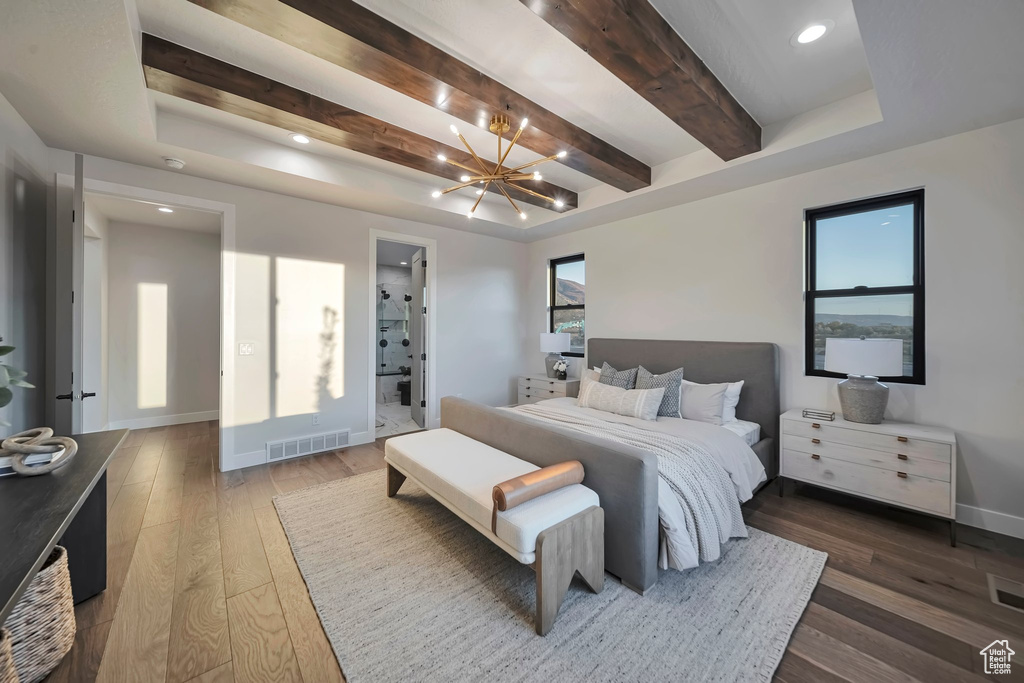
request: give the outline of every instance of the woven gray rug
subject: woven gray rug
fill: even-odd
[[[504,553],[408,480],[394,500],[386,497],[383,470],[327,483],[274,498],[276,507],[326,633],[348,681],[633,681],[638,680],[769,681],[820,576],[827,555],[752,528],[748,539],[732,541],[720,561],[686,572],[662,571],[657,585],[642,597],[609,578],[601,595],[593,594],[576,578],[551,632],[544,638],[534,634],[534,572]]]

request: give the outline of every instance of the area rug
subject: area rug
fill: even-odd
[[[658,583],[642,597],[608,577],[603,593],[594,595],[576,577],[551,632],[544,638],[534,632],[535,579],[532,569],[517,562],[407,480],[396,498],[386,498],[383,470],[300,490],[274,499],[298,565],[347,681],[632,681],[636,680],[769,681],[820,576],[827,555],[752,528],[749,538],[731,541],[720,561],[686,572],[662,571]]]

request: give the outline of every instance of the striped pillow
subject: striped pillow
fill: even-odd
[[[636,384],[636,389],[648,389],[661,387],[665,389],[664,396],[657,416],[675,417],[680,419],[681,387],[683,376],[683,368],[658,375],[654,375],[641,365],[638,369]]]
[[[645,420],[656,420],[665,390],[661,388],[638,390],[628,390],[584,378],[578,397],[577,406]]]

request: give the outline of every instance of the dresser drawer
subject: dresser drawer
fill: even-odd
[[[951,449],[949,444],[920,439],[840,427],[824,422],[809,422],[783,419],[783,433],[810,438],[818,438],[822,441],[836,443],[928,459],[949,463],[951,459]]]
[[[549,398],[566,397],[566,384],[562,382],[540,380],[529,378],[519,378],[519,391]]]
[[[531,404],[549,398],[548,396],[542,396],[532,392],[527,392],[520,388],[517,403],[521,405],[526,404]]]
[[[811,454],[786,449],[782,451],[782,475],[786,477],[926,511],[938,515],[950,517],[950,483],[912,474],[873,467],[822,455],[814,459]]]
[[[784,433],[782,445],[784,449],[807,454],[817,454],[821,456],[894,471],[900,471],[919,476],[947,482],[951,480],[950,463],[939,460],[928,459],[915,455],[882,451],[827,441],[817,437],[807,437]]]

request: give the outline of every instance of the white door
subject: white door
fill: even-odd
[[[82,401],[91,395],[82,387],[83,373],[83,313],[82,302],[84,291],[84,240],[83,155],[75,155],[75,177],[58,176],[56,181],[55,266],[55,305],[54,413],[55,418],[53,427],[56,433],[62,435],[80,434],[82,430]]]
[[[423,249],[419,249],[413,256],[412,261],[410,294],[412,298],[410,305],[409,337],[412,344],[412,356],[410,386],[411,412],[413,419],[421,429],[426,425],[424,420],[426,387],[425,374],[427,349],[425,343],[426,335],[424,293],[426,263]]]

